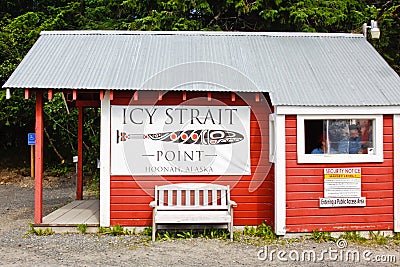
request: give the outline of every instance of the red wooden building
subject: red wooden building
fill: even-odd
[[[264,221],[273,226],[278,235],[292,232],[364,230],[400,230],[399,168],[396,164],[400,155],[399,129],[400,125],[400,79],[362,35],[354,34],[199,32],[160,32],[69,31],[63,32],[43,32],[33,47],[3,87],[8,90],[24,89],[27,95],[36,94],[36,121],[35,224],[42,221],[43,125],[42,108],[44,91],[51,99],[53,92],[69,93],[79,110],[79,158],[82,159],[82,112],[86,106],[101,106],[101,146],[100,225],[149,226],[152,218],[149,203],[154,197],[154,186],[180,182],[210,182],[231,186],[231,197],[238,205],[234,212],[234,226],[257,225]],[[77,188],[77,198],[82,198],[82,187]],[[81,181],[83,164],[79,161],[79,176]]]

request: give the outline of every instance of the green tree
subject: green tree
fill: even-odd
[[[372,42],[374,46],[397,73],[400,74],[400,1],[388,1],[380,10],[378,17],[377,16],[378,25],[381,31],[381,36],[379,40]]]
[[[29,150],[27,144],[27,134],[34,131],[34,123],[32,114],[34,114],[34,100],[30,99],[25,101],[22,90],[15,91],[11,99],[6,99],[5,91],[1,89],[0,94],[0,158],[2,165],[25,165],[29,160]]]

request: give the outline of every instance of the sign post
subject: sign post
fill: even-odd
[[[34,178],[34,148],[36,140],[36,136],[35,133],[28,133],[28,144],[31,148],[31,177]]]

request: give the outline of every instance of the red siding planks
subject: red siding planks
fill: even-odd
[[[110,211],[111,225],[132,226],[149,226],[152,222],[152,216],[149,204],[154,198],[154,186],[168,183],[191,182],[205,182],[222,184],[231,186],[231,198],[237,202],[238,206],[234,211],[234,225],[260,225],[264,220],[268,224],[272,224],[273,220],[274,195],[273,188],[273,171],[268,156],[268,124],[269,114],[268,103],[263,100],[256,102],[253,94],[243,94],[237,95],[233,103],[230,93],[211,93],[212,98],[210,102],[207,97],[207,92],[186,92],[186,98],[191,105],[247,105],[251,106],[250,129],[251,170],[253,174],[246,176],[167,176],[161,177],[143,176],[139,177],[125,176],[111,176],[110,197],[111,206]],[[126,105],[130,104],[137,105],[178,105],[182,103],[182,92],[169,92],[163,95],[160,101],[158,91],[138,91],[138,99],[134,101],[133,92],[115,91],[114,98],[111,102],[112,105]]]
[[[389,115],[385,115],[383,121],[384,127],[383,131],[384,135],[384,163],[378,163],[326,164],[297,164],[297,158],[296,135],[296,116],[286,116],[286,157],[287,191],[286,195],[287,205],[287,211],[286,228],[287,232],[310,232],[314,230],[323,231],[345,231],[368,230],[386,230],[393,229],[393,131],[392,127],[393,123],[393,117]],[[319,207],[319,198],[323,196],[323,169],[328,167],[335,168],[358,167],[362,167],[362,196],[366,197],[366,207],[320,208]]]

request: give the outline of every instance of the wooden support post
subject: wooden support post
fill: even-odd
[[[79,106],[78,109],[78,160],[77,171],[76,192],[76,200],[82,200],[83,196],[83,112],[84,110],[82,106]]]
[[[35,176],[35,171],[34,173],[35,167],[35,158],[34,156],[35,146],[31,145],[30,148],[31,146],[31,177],[34,178]]]
[[[43,155],[44,131],[43,108],[43,93],[40,91],[36,91],[36,114],[35,131],[36,135],[35,156],[35,183],[34,198],[35,202],[34,221],[37,225],[38,224],[42,223],[42,196],[43,166]]]

